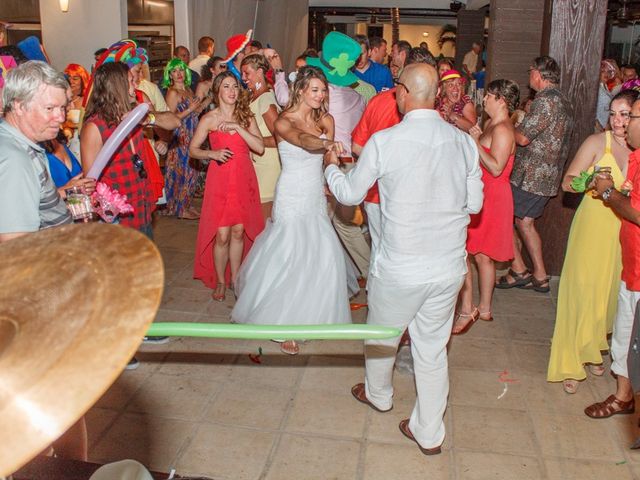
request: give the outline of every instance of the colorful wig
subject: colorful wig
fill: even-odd
[[[82,82],[82,87],[81,96],[84,97],[87,92],[89,84],[90,79],[90,75],[84,67],[78,64],[72,63],[65,68],[64,73],[67,77],[76,76],[80,77]]]
[[[128,39],[124,39],[111,45],[102,55],[98,60],[95,66],[97,68],[104,63],[115,62],[119,62],[126,63],[129,68],[141,63],[148,63],[148,56],[146,50],[142,48],[138,48],[136,42]]]
[[[128,39],[124,39],[111,45],[98,59],[95,64],[93,72],[99,67],[105,63],[119,62],[124,63],[130,68],[136,65],[148,62],[148,56],[146,50],[142,48],[138,48],[136,42]],[[93,74],[92,74],[87,92],[83,100],[83,106],[86,106],[89,97],[91,93],[93,81]]]
[[[168,88],[172,86],[171,73],[174,70],[178,68],[182,69],[185,73],[185,87],[191,87],[192,77],[191,72],[187,64],[178,58],[172,58],[167,64],[164,69],[162,85],[163,88]]]

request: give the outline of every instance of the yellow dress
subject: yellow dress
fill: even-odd
[[[587,363],[602,364],[601,351],[608,350],[607,335],[611,330],[616,311],[618,291],[621,277],[621,249],[619,240],[620,220],[599,198],[594,198],[589,191],[583,198],[573,219],[559,285],[556,320],[547,375],[547,380],[553,383],[567,379],[581,380],[587,377],[583,365]],[[615,185],[621,185],[624,178],[611,151],[611,133],[607,131],[605,153],[596,164],[601,167],[610,167]]]
[[[281,165],[277,148],[273,147],[267,147],[262,155],[257,155],[252,153],[252,157],[256,174],[258,180],[261,203],[266,203],[274,200],[275,187],[281,171]],[[263,114],[269,109],[272,104],[279,110],[274,94],[270,91],[262,94],[250,104],[250,108],[255,116],[258,127],[263,137],[267,137],[272,136],[263,118]]]

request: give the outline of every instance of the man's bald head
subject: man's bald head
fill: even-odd
[[[402,101],[403,105],[397,104],[404,114],[408,111],[419,108],[433,108],[438,88],[438,75],[436,69],[429,64],[410,64],[403,70],[399,80],[402,85],[406,86]]]

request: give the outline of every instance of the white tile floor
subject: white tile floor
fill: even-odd
[[[581,413],[585,406],[612,393],[614,381],[608,373],[601,378],[590,376],[573,396],[566,395],[559,384],[547,384],[545,374],[554,320],[556,281],[551,295],[515,290],[496,292],[493,323],[479,322],[465,335],[453,339],[450,349],[451,392],[446,417],[447,435],[442,456],[426,457],[398,431],[398,422],[409,414],[416,395],[411,376],[395,374],[395,410],[385,414],[375,412],[351,398],[350,387],[363,379],[362,342],[310,342],[296,358],[282,355],[274,343],[263,341],[175,339],[166,345],[142,347],[138,356],[142,363],[138,370],[125,372],[89,413],[90,460],[104,462],[133,457],[152,468],[166,471],[176,467],[179,474],[205,475],[217,480],[344,479],[370,480],[377,479],[600,479],[613,476],[616,480],[640,478],[640,453],[627,449],[638,434],[636,415],[593,421]],[[156,226],[156,241],[164,257],[167,285],[157,321],[226,322],[233,303],[231,296],[223,303],[212,302],[209,291],[190,277],[198,223],[161,217]],[[505,395],[499,377],[504,370],[519,382],[510,384]],[[256,354],[263,349],[262,364],[251,363],[248,354]],[[366,309],[353,312],[356,323],[365,321]],[[367,303],[363,293],[356,301]]]

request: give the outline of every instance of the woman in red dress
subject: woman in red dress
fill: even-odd
[[[463,288],[460,294],[460,307],[456,316],[452,334],[464,333],[478,318],[488,321],[492,320],[491,308],[495,279],[495,263],[513,259],[513,201],[509,178],[512,170],[516,145],[515,140],[515,129],[510,119],[511,114],[519,103],[519,86],[510,80],[494,80],[488,85],[484,99],[484,109],[490,117],[485,124],[483,132],[478,125],[474,125],[469,132],[476,142],[479,150],[484,188],[484,201],[482,211],[472,216],[468,228],[467,251],[469,255],[473,255],[477,263],[480,298],[479,307],[473,307],[472,290],[472,273],[470,263]]]
[[[264,152],[264,142],[249,106],[248,93],[242,89],[232,72],[223,72],[213,80],[213,100],[216,108],[202,117],[191,142],[189,152],[192,157],[203,160],[213,160],[208,169],[201,216],[197,240],[194,270],[194,278],[200,279],[210,288],[214,289],[213,300],[224,301],[227,281],[233,286],[242,260],[250,248],[255,238],[264,229],[264,220],[261,212],[259,188],[250,155],[251,151],[259,155]],[[200,148],[208,136],[211,150]]]

